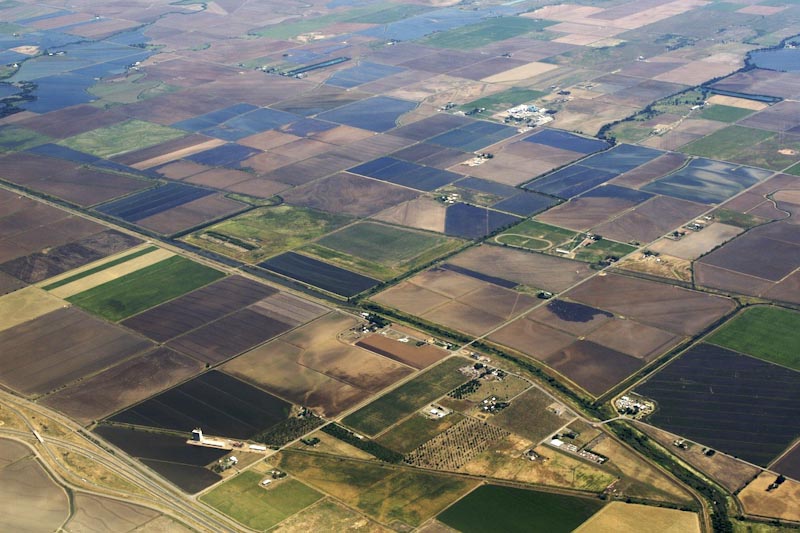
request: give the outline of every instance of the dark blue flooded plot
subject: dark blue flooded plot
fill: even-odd
[[[469,152],[478,150],[510,137],[517,133],[515,128],[485,121],[475,121],[431,138],[427,142],[450,148],[458,149]]]
[[[637,392],[656,401],[659,408],[649,419],[652,424],[702,444],[762,466],[766,465],[792,442],[800,431],[800,373],[789,369],[709,344],[700,344],[695,346],[637,388]]]
[[[5,64],[5,65],[14,63],[24,59],[28,59],[30,57],[23,54],[9,50],[5,50],[7,51],[0,52],[0,64]]]
[[[592,156],[580,161],[583,166],[614,173],[619,174],[625,173],[662,155],[664,152],[655,149],[625,144],[621,144],[605,152]]]
[[[29,111],[42,114],[68,107],[93,101],[95,98],[86,91],[97,82],[93,78],[80,76],[70,73],[36,79],[37,88],[33,91],[34,101],[20,103],[19,107]]]
[[[350,297],[378,285],[380,281],[293,252],[289,252],[274,257],[262,262],[257,266],[344,297]]]
[[[595,316],[605,316],[609,318],[615,316],[611,313],[582,304],[558,300],[553,300],[547,304],[547,309],[563,321],[585,323],[594,319]]]
[[[0,98],[4,98],[23,92],[20,88],[10,84],[0,82]]]
[[[587,138],[571,133],[565,131],[550,129],[545,129],[525,138],[525,141],[543,145],[576,152],[584,154],[588,154],[608,149],[611,145],[605,141]]]
[[[112,416],[109,420],[113,422],[186,432],[198,426],[210,434],[228,436],[234,438],[250,438],[286,419],[291,409],[291,404],[246,383],[221,372],[211,371],[166,391]]]
[[[611,198],[624,200],[636,204],[641,203],[654,196],[646,192],[612,184],[605,184],[580,195],[581,198]]]
[[[135,222],[173,208],[214,193],[215,191],[176,183],[170,183],[161,187],[151,189],[114,201],[102,205],[94,209],[100,212],[129,222]]]
[[[581,194],[619,175],[618,173],[607,172],[583,166],[579,164],[575,164],[552,173],[525,185],[524,188],[538,192],[567,199]]]
[[[348,104],[320,114],[318,118],[350,126],[377,132],[384,132],[395,127],[399,118],[404,114],[416,108],[416,103],[384,96],[378,96]]]
[[[686,166],[674,173],[646,185],[641,189],[654,193],[706,204],[713,204],[720,203],[770,176],[771,172],[749,167],[744,167],[722,162],[705,159],[694,159]]]
[[[470,239],[481,238],[501,228],[520,221],[519,217],[485,208],[462,203],[453,205],[447,208],[445,227],[445,233],[452,236]]]
[[[533,192],[522,192],[514,196],[503,200],[491,206],[496,209],[527,217],[540,212],[558,203],[558,200],[552,197]]]
[[[363,62],[354,67],[336,72],[325,82],[326,84],[344,88],[350,88],[386,77],[406,70],[404,68],[369,62]]]
[[[358,33],[386,40],[393,39],[403,41],[409,41],[416,40],[435,32],[444,31],[476,23],[491,16],[498,16],[490,10],[484,9],[466,10],[454,7],[437,10],[418,15],[402,20],[364,30]]]
[[[90,164],[99,161],[99,157],[56,144],[48,143],[31,148],[25,151],[33,154],[45,156],[83,164]]]
[[[800,72],[800,49],[796,48],[783,48],[785,49],[757,51],[750,54],[750,61],[757,67],[763,69],[787,72]]]
[[[245,103],[239,103],[201,115],[172,124],[172,127],[182,129],[188,131],[196,132],[213,127],[217,126],[231,119],[248,112],[258,109],[258,106]]]
[[[209,166],[217,166],[236,169],[241,167],[241,162],[260,152],[257,149],[233,143],[228,143],[190,156],[185,158],[197,163]]]
[[[441,265],[441,269],[451,271],[500,286],[505,288],[512,289],[518,285],[516,282],[510,281],[503,278],[496,277],[448,263]]]
[[[392,183],[425,191],[431,191],[448,184],[462,177],[461,175],[432,167],[428,167],[390,157],[383,157],[349,169],[350,172]]]
[[[49,50],[56,52],[66,52],[62,55],[41,55],[27,60],[9,80],[13,82],[25,80],[35,80],[101,64],[129,58],[131,63],[147,57],[153,53],[136,48],[104,42],[82,42],[49,47]],[[109,72],[101,69],[94,72],[91,77],[100,77]],[[118,68],[114,62],[111,70]],[[77,40],[73,36],[71,40]]]

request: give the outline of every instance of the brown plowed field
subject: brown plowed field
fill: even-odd
[[[137,225],[150,229],[159,233],[168,235],[188,229],[243,210],[247,207],[245,204],[229,199],[218,193],[198,199],[149,217],[137,221]]]
[[[151,509],[89,494],[74,493],[75,511],[65,527],[66,531],[84,532],[88,533],[106,531],[133,531],[137,528],[146,524],[148,529],[154,525],[153,520],[160,516],[158,512]],[[157,528],[152,533],[158,533]]]
[[[292,328],[292,326],[251,309],[242,309],[219,320],[201,327],[168,343],[171,348],[192,356],[201,361],[209,363],[219,363],[255,346]]]
[[[619,198],[610,198],[592,197],[582,198],[578,197],[566,203],[549,210],[535,218],[539,221],[578,231],[585,231],[609,220],[620,213],[635,206],[635,203]]]
[[[379,334],[374,334],[358,342],[357,346],[361,347],[376,353],[414,367],[420,369],[425,368],[437,362],[448,355],[447,351],[429,344],[425,344],[421,346],[416,346],[414,342],[401,342]]]
[[[337,337],[339,333],[359,324],[355,318],[338,313],[331,313],[281,338],[249,352],[225,364],[223,370],[295,403],[311,408],[322,415],[333,416],[354,405],[412,372],[410,368],[368,351],[342,342]]]
[[[661,196],[657,196],[615,219],[607,223],[596,227],[595,231],[607,238],[625,243],[632,241],[643,243],[648,243],[660,237],[706,211],[709,207],[691,202]]]
[[[770,281],[718,267],[706,264],[698,260],[694,265],[694,269],[695,282],[701,286],[729,291],[734,293],[745,294],[755,296],[769,292],[775,285]]]
[[[307,207],[339,214],[347,214],[360,217],[371,215],[389,207],[417,197],[419,193],[405,188],[347,173],[340,173],[333,176],[294,189],[283,195],[285,201],[292,205]]]
[[[50,249],[46,253],[38,252],[6,262],[0,265],[0,270],[27,283],[36,283],[67,271],[87,264],[107,256],[115,254],[128,249],[141,243],[139,239],[115,230],[108,230]]]
[[[605,324],[587,336],[585,339],[642,360],[649,361],[662,354],[675,345],[681,340],[681,336],[650,326],[638,323],[632,320],[621,320],[617,319]]]
[[[504,345],[535,358],[542,360],[551,354],[570,345],[576,339],[571,335],[567,334],[530,320],[526,318],[514,321],[489,336],[490,340]]]
[[[124,121],[127,117],[121,108],[106,109],[86,104],[68,107],[20,121],[20,125],[51,137],[62,139],[92,130]]]
[[[462,267],[489,275],[498,277],[524,285],[555,292],[559,292],[588,277],[592,272],[587,264],[563,259],[548,255],[527,252],[496,246],[480,245],[454,257],[449,262]]]
[[[764,472],[740,492],[738,496],[744,508],[745,513],[782,520],[795,521],[800,521],[800,508],[797,504],[800,499],[800,482],[793,481],[788,479],[781,483],[778,488],[768,492],[767,488],[776,480],[775,474]]]
[[[423,196],[405,203],[389,208],[373,217],[376,220],[414,228],[443,233],[445,229],[446,211],[446,207],[438,202],[427,197]]]
[[[597,276],[567,293],[564,297],[589,305],[614,312],[624,316],[677,334],[689,336],[698,333],[735,307],[731,300],[669,285],[612,274],[604,276]]]
[[[570,315],[563,317],[556,313],[553,308],[559,309],[564,303],[557,300],[552,300],[546,305],[542,305],[529,314],[527,318],[572,334],[576,336],[584,335],[598,328],[613,318],[613,314],[603,311],[587,307],[581,310],[584,316],[574,317]]]
[[[164,390],[203,371],[203,365],[198,361],[165,348],[159,348],[145,355],[124,362],[76,384],[46,397],[41,403],[59,411],[85,425],[105,417]]]
[[[163,157],[176,152],[186,150],[196,146],[202,146],[198,151],[212,148],[213,145],[206,146],[205,143],[212,142],[216,145],[223,144],[223,141],[215,140],[200,134],[193,134],[161,143],[156,145],[119,155],[112,158],[115,162],[141,169],[149,168],[182,158],[196,152],[190,151],[184,153],[176,154],[176,157]],[[163,160],[157,161],[157,159],[164,158]]]
[[[4,348],[0,355],[0,380],[7,386],[27,395],[37,395],[56,389],[86,375],[112,365],[152,346],[149,341],[131,334],[121,328],[96,319],[74,307],[58,310],[0,333],[0,343]]]
[[[8,181],[49,195],[58,197],[81,206],[89,206],[150,187],[152,183],[148,181],[113,173],[108,173],[56,159],[21,153],[15,153],[0,159],[0,177]]]
[[[643,366],[643,361],[589,341],[579,341],[545,358],[544,362],[594,396],[599,396],[620,382]]]
[[[277,290],[256,282],[237,276],[230,276],[125,320],[122,324],[158,342],[164,342],[229,314],[277,292]]]

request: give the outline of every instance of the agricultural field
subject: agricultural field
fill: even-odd
[[[320,455],[282,451],[275,462],[278,467],[313,487],[330,494],[336,494],[338,499],[356,508],[382,524],[395,527],[416,527],[442,510],[478,484],[473,481],[406,469],[395,469],[374,464],[353,461]]]
[[[575,246],[578,233],[532,220],[527,220],[494,237],[494,241],[500,244],[528,249],[535,251],[553,251],[557,248],[562,248],[570,250]]]
[[[303,533],[309,531],[342,531],[357,530],[366,533],[388,533],[390,530],[374,522],[369,521],[362,515],[330,499],[326,499],[296,514],[278,525],[273,531],[277,533]]]
[[[112,416],[109,420],[114,423],[125,424],[187,432],[196,427],[200,427],[210,434],[236,438],[250,438],[284,420],[289,416],[291,404],[219,371],[211,371],[179,385]]]
[[[5,348],[0,354],[0,374],[4,385],[26,395],[39,395],[54,390],[85,376],[96,372],[152,347],[152,343],[119,327],[99,320],[76,308],[69,307],[59,309],[0,332],[0,344]]]
[[[570,532],[604,507],[604,503],[596,499],[568,496],[493,485],[483,485],[440,514],[437,519],[456,530],[468,533],[500,529],[504,531],[515,532],[529,531],[531,523],[552,532]],[[491,513],[484,512],[487,506],[495,511]]]
[[[767,490],[771,483],[776,481],[777,476],[768,472],[763,472],[739,493],[739,498],[747,514],[795,522],[800,520],[800,512],[793,504],[800,496],[800,482],[789,480],[780,483],[778,487],[772,490]]]
[[[343,419],[344,423],[361,433],[369,435],[376,435],[386,428],[403,419],[428,403],[440,397],[467,380],[466,376],[460,373],[459,369],[469,363],[464,359],[459,357],[449,358],[348,416]]]
[[[491,417],[491,423],[536,443],[541,441],[569,423],[574,419],[574,415],[552,398],[537,388],[531,388],[511,402],[510,406],[504,409],[498,414]]]
[[[460,108],[466,112],[478,108],[485,108],[487,112],[494,113],[522,104],[529,103],[545,95],[544,92],[535,90],[516,87],[495,93],[462,105]]]
[[[575,529],[575,533],[600,533],[608,531],[658,531],[666,533],[700,533],[700,524],[697,514],[691,512],[618,502],[612,502],[585,522]]]
[[[545,28],[554,23],[550,21],[535,20],[517,17],[504,17],[492,19],[479,23],[444,32],[439,32],[421,42],[425,45],[444,48],[453,48],[458,50],[479,48],[495,42],[504,40],[523,35],[533,34],[533,38],[537,38],[536,33],[542,33]]]
[[[636,389],[639,394],[657,401],[659,408],[650,418],[652,424],[702,444],[759,465],[766,465],[792,442],[800,431],[796,421],[800,404],[797,391],[800,386],[800,379],[794,371],[722,348],[707,344],[701,344],[694,347],[674,362]],[[723,399],[718,399],[719,391],[729,391]]]
[[[255,263],[265,258],[300,246],[345,225],[350,219],[349,217],[303,208],[284,205],[273,207],[263,207],[206,228],[185,238],[187,242],[246,262]]]
[[[266,488],[262,487],[260,483],[263,477],[254,471],[245,471],[223,483],[201,497],[202,501],[250,528],[263,531],[271,528],[286,518],[313,504],[324,496],[320,493],[294,479],[281,480]]]
[[[795,348],[800,344],[800,314],[792,311],[776,307],[759,306],[747,309],[732,320],[706,338],[707,342],[736,351],[754,356],[760,359],[800,371],[800,356]]]
[[[457,248],[462,241],[433,234],[410,231],[391,226],[367,222],[363,222],[345,228],[330,234],[305,247],[301,251],[345,268],[356,271],[377,279],[387,280],[424,265]]]
[[[355,405],[414,371],[409,367],[340,340],[339,335],[359,326],[360,321],[351,316],[335,312],[324,316],[279,338],[235,358],[222,367],[224,371],[256,385],[271,393],[313,410],[321,415],[333,416]]]
[[[75,305],[109,320],[118,321],[223,277],[223,273],[179,256],[169,258],[71,296],[66,300]]]
[[[0,331],[8,329],[66,306],[67,304],[61,300],[36,287],[27,287],[7,295],[0,297]]]
[[[69,148],[104,158],[109,158],[129,152],[158,144],[184,136],[186,132],[138,120],[130,120],[121,123],[90,131],[62,140],[60,144]]]
[[[426,442],[449,429],[465,418],[456,412],[442,419],[432,419],[420,414],[412,416],[383,433],[376,441],[384,446],[403,454],[411,452]]]
[[[380,280],[354,272],[308,256],[293,252],[287,252],[280,255],[272,257],[258,264],[262,268],[315,287],[344,298],[349,298],[374,287],[380,284]]]
[[[360,340],[355,344],[358,346],[389,358],[419,369],[425,368],[439,361],[448,355],[447,351],[434,345],[428,344],[418,345],[419,341],[413,341],[408,337],[391,338],[382,334],[375,334]],[[421,336],[418,332],[413,332]]]
[[[488,423],[471,418],[464,418],[443,432],[424,442],[405,456],[405,462],[412,465],[434,470],[455,471],[462,467],[479,454],[489,449],[498,441],[510,435],[508,432]]]

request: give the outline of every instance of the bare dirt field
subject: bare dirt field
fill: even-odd
[[[657,256],[646,256],[643,254],[635,254],[617,264],[616,267],[621,271],[641,272],[648,275],[673,280],[685,282],[691,282],[693,277],[691,261],[664,254]]]
[[[27,287],[0,298],[0,332],[61,308],[69,305],[65,302],[40,289],[33,287]]]
[[[641,243],[649,243],[706,211],[708,207],[695,203],[661,196],[657,196],[615,219],[595,228],[596,232],[610,239],[625,243],[633,241]]]
[[[442,204],[425,196],[418,198],[387,209],[377,214],[372,218],[382,221],[414,228],[443,233],[445,229],[446,207]]]
[[[78,493],[74,495],[76,510],[64,528],[70,532],[80,532],[129,531],[149,523],[161,515],[157,511],[139,506],[88,494]]]
[[[69,383],[76,379],[115,363],[150,347],[151,343],[118,327],[97,319],[75,308],[68,308],[58,310],[4,331],[0,333],[0,342],[4,347],[0,360],[0,373],[4,384],[27,395],[41,394]]]
[[[37,115],[22,121],[18,124],[43,134],[61,139],[120,122],[126,119],[124,112],[120,109],[104,109],[90,105],[78,105],[50,112],[45,115]]]
[[[781,483],[778,488],[768,492],[766,489],[776,480],[776,476],[765,471],[740,492],[738,496],[747,514],[793,521],[800,521],[800,507],[798,503],[800,499],[800,482],[793,481],[788,479]]]
[[[0,529],[7,531],[56,531],[69,515],[69,501],[63,489],[55,483],[35,459],[27,458],[0,469]]]
[[[531,287],[557,292],[561,291],[590,275],[591,271],[587,264],[542,254],[532,253],[497,246],[481,245],[452,258],[450,262],[459,266],[489,275],[498,277]]]
[[[425,344],[417,347],[414,341],[405,342],[401,342],[379,334],[374,334],[359,341],[356,346],[358,346],[409,365],[419,369],[425,368],[438,361],[449,354],[446,351],[433,345]]]
[[[693,260],[722,244],[732,239],[744,231],[742,228],[721,223],[714,223],[698,232],[690,232],[679,240],[663,239],[651,246],[651,250],[689,260]]]
[[[229,199],[218,193],[201,198],[137,221],[137,225],[150,229],[159,233],[168,235],[206,223],[224,216],[233,214],[246,208],[245,204]]]
[[[586,339],[645,361],[649,361],[665,352],[680,341],[682,337],[669,332],[630,320],[617,319],[606,323],[588,335]]]
[[[703,446],[691,444],[688,449],[682,449],[673,446],[673,442],[680,437],[646,424],[637,424],[637,427],[649,436],[678,455],[686,461],[711,477],[733,493],[741,488],[759,474],[759,469],[720,453],[715,454],[709,457],[703,453]]]
[[[507,325],[490,335],[489,339],[540,360],[543,360],[552,354],[570,345],[575,339],[572,335],[564,333],[529,319],[527,317],[516,321]]]
[[[417,197],[417,192],[383,182],[362,177],[347,173],[341,173],[292,190],[283,196],[287,203],[299,206],[312,208],[335,213],[343,213],[361,217],[371,215],[389,207]]]
[[[733,302],[726,298],[706,294],[659,283],[610,274],[593,278],[565,295],[569,299],[614,312],[629,318],[681,335],[692,335],[700,331],[734,308]]]
[[[89,206],[150,187],[150,182],[114,173],[104,172],[57,159],[22,153],[15,153],[0,159],[0,173],[7,181],[57,197],[82,206]]]
[[[331,417],[412,372],[410,368],[368,351],[345,343],[338,339],[338,334],[359,324],[355,318],[339,313],[331,313],[279,339],[266,344],[239,357],[223,366],[225,371],[243,379],[252,382],[277,395]]]
[[[164,390],[201,372],[204,365],[189,357],[179,354],[166,348],[160,348],[145,355],[124,362],[76,384],[46,397],[41,403],[64,413],[84,425],[103,418]]]
[[[614,318],[612,313],[580,304],[558,300],[551,300],[545,305],[540,306],[529,314],[527,318],[571,334],[577,336],[585,335]]]
[[[577,197],[566,203],[549,210],[542,214],[537,216],[536,220],[550,224],[578,231],[584,231],[607,221],[620,213],[637,205],[627,200],[619,198],[593,197]]]
[[[620,533],[630,533],[646,531],[657,531],[663,533],[699,533],[701,529],[697,514],[692,512],[619,502],[613,502],[606,506],[575,530],[575,533],[602,533],[612,531]]]

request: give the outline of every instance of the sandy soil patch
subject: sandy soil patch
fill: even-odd
[[[650,247],[651,250],[688,260],[693,260],[742,233],[743,229],[721,223],[715,223],[698,232],[690,232],[678,241],[665,238],[659,241]]]
[[[771,517],[787,520],[800,521],[800,483],[786,479],[777,489],[767,492],[767,489],[776,479],[776,475],[764,472],[749,485],[739,494],[739,498],[743,505],[746,513],[760,516]]]
[[[670,533],[683,533],[700,532],[700,526],[698,517],[695,513],[684,511],[634,504],[628,504],[620,502],[612,502],[576,529],[574,533],[603,533],[611,531],[619,533],[643,533],[647,532]]]
[[[52,294],[61,298],[67,298],[126,275],[171,257],[176,254],[163,249],[158,249],[139,257],[137,257],[125,262],[59,287],[50,292]]]
[[[139,170],[144,170],[183,158],[225,144],[225,140],[213,139],[205,142],[166,154],[133,164],[132,167]]]
[[[34,287],[27,287],[0,298],[0,332],[43,315],[60,308],[68,306],[68,304],[60,299],[53,296],[41,289]]]
[[[528,79],[558,68],[557,65],[539,62],[532,62],[525,65],[508,70],[483,79],[482,81],[490,83],[510,83],[517,82]]]
[[[767,108],[768,104],[747,99],[721,95],[713,95],[707,101],[712,104],[724,105],[757,111]]]
[[[19,47],[11,48],[10,50],[18,53],[26,55],[33,56],[38,54],[40,50],[38,46],[29,45],[17,46]]]

